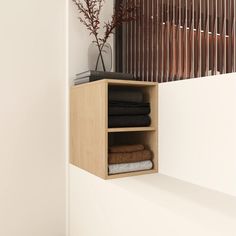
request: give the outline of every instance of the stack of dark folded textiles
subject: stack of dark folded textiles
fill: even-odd
[[[108,108],[109,115],[109,119],[108,124],[109,128],[124,127],[143,127],[150,126],[151,120],[149,115],[150,111],[150,103],[144,102],[144,98],[142,90],[134,88],[111,87],[109,90],[109,110]]]
[[[149,170],[153,168],[152,157],[152,152],[144,147],[143,145],[139,144],[137,145],[113,146],[109,148],[108,159],[108,171],[110,175],[115,174],[125,173],[139,171]]]

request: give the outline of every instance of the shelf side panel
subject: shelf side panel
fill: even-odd
[[[107,166],[106,162],[107,158],[107,120],[106,116],[107,112],[107,83],[103,82],[104,83],[91,83],[86,86],[81,86],[75,87],[71,89],[70,126],[71,147],[70,152],[70,162],[75,165],[85,170],[102,178],[105,178],[107,172],[106,168]]]

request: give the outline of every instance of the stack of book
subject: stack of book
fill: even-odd
[[[110,72],[96,71],[91,70],[82,73],[76,74],[76,78],[74,80],[74,85],[78,85],[81,84],[95,81],[103,79],[110,79],[127,80],[135,80],[134,76],[131,74],[114,72]]]

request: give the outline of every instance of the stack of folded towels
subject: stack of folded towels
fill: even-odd
[[[137,88],[111,87],[109,90],[109,106],[108,111],[109,115],[108,124],[109,128],[124,127],[143,127],[150,126],[151,120],[149,115],[150,111],[150,103],[144,102],[144,96],[142,90]]]
[[[108,171],[110,175],[115,174],[133,172],[138,171],[149,170],[153,168],[152,156],[152,152],[144,147],[144,145],[138,144],[136,145],[129,145],[117,146],[113,146],[109,148],[108,159]]]

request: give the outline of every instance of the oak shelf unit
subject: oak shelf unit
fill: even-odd
[[[157,83],[150,82],[115,80],[104,79],[94,82],[73,86],[70,92],[70,163],[104,179],[110,179],[158,172],[158,168],[157,127],[157,99],[158,87]],[[150,115],[151,119],[151,123],[150,127],[108,128],[108,95],[110,86],[129,87],[139,87],[143,91],[146,102],[150,102],[151,107],[151,111]],[[154,166],[152,170],[133,172],[121,174],[109,175],[108,172],[108,149],[109,145],[135,144],[137,143],[141,143],[148,147],[153,152],[153,164]]]

